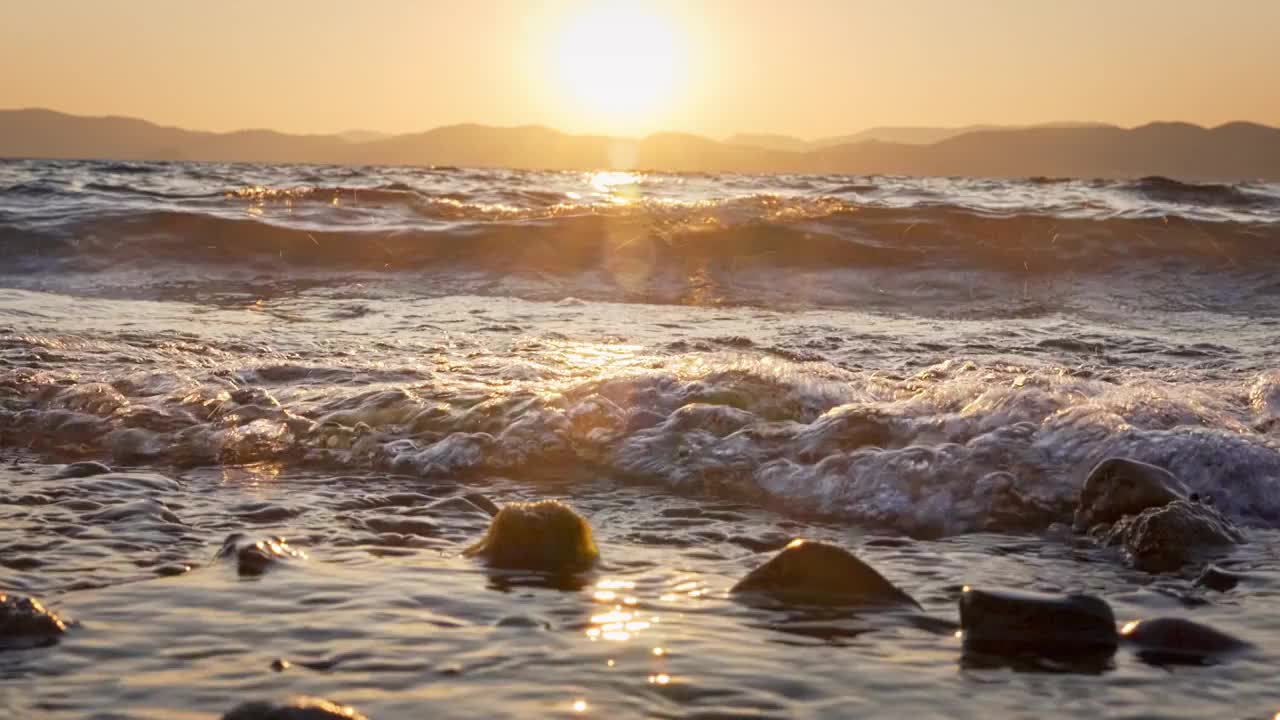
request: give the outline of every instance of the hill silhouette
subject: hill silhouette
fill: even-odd
[[[853,134],[808,140],[777,134],[735,134],[725,141],[731,144],[749,145],[770,149],[802,152],[867,141],[874,141],[904,144],[930,144],[968,133],[990,130],[1016,130],[1034,128],[1115,127],[1103,123],[1057,122],[1027,126],[975,125],[951,127],[884,126],[871,128]]]
[[[896,175],[1026,177],[1036,176],[1125,178],[1157,175],[1186,180],[1280,180],[1280,129],[1241,121],[1211,128],[1182,123],[1153,123],[1130,129],[1104,125],[1062,124],[1024,128],[882,128],[844,137],[808,142],[782,136],[736,136],[731,143],[681,133],[660,133],[637,139],[569,134],[541,126],[497,127],[467,124],[387,137],[371,133],[295,135],[262,129],[215,133],[161,126],[135,118],[74,116],[44,109],[0,110],[0,158],[62,158],[161,161],[177,160],[288,163],[466,166],[547,169],[645,169],[687,172],[892,174]],[[887,142],[876,134],[921,139],[940,133],[941,140],[923,142]]]

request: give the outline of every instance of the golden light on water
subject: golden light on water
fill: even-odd
[[[629,640],[638,632],[649,629],[652,625],[651,621],[643,618],[636,612],[624,610],[622,605],[615,605],[611,611],[595,615],[590,618],[591,625],[586,632],[587,637],[594,641],[599,640],[618,642],[624,642]]]
[[[629,205],[639,200],[641,196],[639,186],[642,180],[640,175],[622,171],[601,171],[590,174],[588,181],[589,185],[598,193],[607,195],[609,202],[615,205],[624,206]]]
[[[607,611],[594,614],[590,617],[590,625],[584,633],[591,642],[601,641],[623,643],[619,650],[627,655],[631,651],[643,651],[647,658],[645,675],[648,685],[666,686],[674,681],[669,668],[670,650],[665,641],[660,644],[626,645],[638,639],[647,631],[653,630],[661,621],[658,615],[643,612],[639,609],[640,599],[632,596],[627,596],[623,599],[631,604],[613,603]],[[613,579],[604,579],[597,583],[592,592],[592,598],[599,602],[601,597],[617,597],[620,591],[635,590],[635,582]],[[669,596],[697,599],[707,591],[699,581],[686,580],[677,585],[678,594],[666,593],[663,597]],[[610,656],[606,661],[606,667],[611,668],[619,667],[619,662]]]
[[[1137,629],[1140,623],[1140,620],[1134,620],[1123,625],[1120,631],[1120,635],[1129,635]]]
[[[585,712],[588,708],[588,705],[584,699],[578,699],[574,701],[572,707],[573,711],[579,713]]]

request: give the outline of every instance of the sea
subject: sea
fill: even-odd
[[[376,719],[582,717],[655,718],[1273,718],[1280,707],[1280,184],[1192,184],[1159,177],[1119,180],[561,172],[454,168],[0,160],[0,592],[38,598],[73,624],[57,644],[0,650],[0,717],[212,720],[245,701],[304,695],[328,698]],[[1123,647],[1101,668],[970,661],[954,631],[963,587],[1100,595],[1121,620],[1182,616],[1250,642],[1250,652],[1191,665],[1163,663]],[[1070,528],[1082,483],[1098,461],[1118,455],[1165,467],[1242,529],[1247,540],[1215,560],[1242,581],[1226,593],[1196,585],[1201,566],[1153,575]],[[484,534],[489,518],[433,503],[468,492],[497,502],[561,499],[593,526],[602,561],[572,584],[489,568],[462,551]],[[922,604],[918,614],[742,603],[729,588],[796,537],[845,546]],[[282,537],[307,556],[253,577],[214,557],[226,537]],[[67,463],[99,460],[113,473],[58,478]]]

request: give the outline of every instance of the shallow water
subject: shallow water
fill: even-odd
[[[331,697],[376,718],[514,716],[774,717],[961,716],[1269,717],[1280,705],[1273,681],[1280,629],[1274,596],[1280,584],[1280,373],[1275,272],[1280,194],[1273,185],[1188,186],[1157,179],[1131,182],[774,178],[18,161],[0,166],[0,590],[36,596],[80,623],[57,646],[0,653],[0,707],[16,717],[214,718],[242,700],[296,692]],[[951,633],[963,585],[1100,593],[1124,619],[1185,615],[1254,642],[1254,652],[1206,667],[1152,667],[1127,650],[1091,673],[971,665]],[[1219,560],[1247,580],[1226,594],[1192,587],[1198,567],[1160,577],[1128,569],[1120,556],[1064,531],[1087,469],[1112,454],[1166,466],[1246,529],[1249,542]],[[605,563],[579,587],[543,587],[536,578],[488,571],[459,552],[483,533],[487,517],[428,509],[430,501],[474,490],[501,502],[554,497],[573,503],[595,526]],[[726,596],[731,584],[793,537],[825,538],[850,547],[921,602],[924,614],[855,614],[745,605]],[[286,537],[310,558],[253,579],[212,558],[235,531]],[[102,459],[118,474],[53,480],[60,462]]]

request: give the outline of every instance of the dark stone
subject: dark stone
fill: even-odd
[[[1167,470],[1134,460],[1123,458],[1111,458],[1102,461],[1092,470],[1082,487],[1079,502],[1074,518],[1074,529],[1079,533],[1099,524],[1111,524],[1128,515],[1136,515],[1149,508],[1162,506],[1170,502],[1187,497],[1187,487]]]
[[[349,707],[318,698],[299,696],[280,703],[260,701],[243,703],[224,715],[222,720],[369,720],[366,716]]]
[[[587,569],[595,563],[599,555],[589,523],[567,505],[553,500],[531,503],[514,503],[504,506],[493,518],[484,538],[465,551],[465,555],[482,557],[491,567],[556,572],[573,572]]]
[[[1214,565],[1207,565],[1193,584],[1221,592],[1225,592],[1236,587],[1240,581],[1240,575],[1221,569]]]
[[[1209,627],[1183,618],[1156,618],[1127,623],[1121,630],[1121,637],[1136,650],[1141,658],[1154,664],[1202,664],[1219,659],[1224,655],[1250,648],[1250,644]]]
[[[1118,641],[1113,611],[1102,598],[1085,595],[1051,596],[1001,591],[986,591],[964,587],[959,600],[959,611],[965,651],[997,656],[1082,657],[1108,657],[1115,652]]]
[[[242,533],[234,533],[228,537],[216,555],[216,559],[232,559],[236,564],[238,573],[243,576],[259,576],[269,568],[291,560],[306,559],[306,554],[289,546],[283,537],[268,538],[255,541]]]
[[[918,603],[871,567],[843,548],[825,543],[797,539],[793,541],[767,562],[754,570],[732,588],[731,593],[753,593],[771,596],[785,601],[812,604],[861,605],[908,605],[919,608]]]
[[[1177,500],[1161,507],[1149,508],[1136,517],[1126,517],[1117,523],[1104,535],[1103,542],[1107,545],[1122,545],[1134,568],[1154,573],[1177,570],[1186,564],[1200,559],[1207,553],[1243,542],[1243,534],[1211,506],[1183,500]]]
[[[0,593],[0,643],[53,642],[66,631],[66,624],[59,616],[47,609],[37,599]]]
[[[110,467],[100,462],[92,461],[87,461],[83,462],[78,462],[67,465],[54,475],[54,479],[82,478],[102,474],[107,474],[113,472]]]

